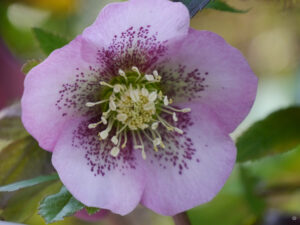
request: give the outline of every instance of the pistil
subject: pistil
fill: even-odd
[[[101,118],[99,122],[89,124],[87,128],[93,129],[102,124],[108,126],[98,134],[100,141],[107,139],[115,126],[115,132],[110,139],[114,146],[109,153],[114,157],[117,157],[122,149],[126,147],[128,139],[127,132],[131,131],[134,147],[136,149],[141,149],[142,158],[146,159],[144,139],[145,138],[152,143],[154,151],[159,151],[158,147],[165,148],[162,138],[159,131],[159,123],[170,132],[176,132],[183,135],[182,130],[172,125],[159,115],[165,113],[170,114],[174,122],[178,121],[177,113],[183,113],[190,112],[190,108],[178,109],[169,105],[173,102],[171,98],[163,94],[158,85],[161,81],[161,77],[155,69],[152,74],[142,74],[137,67],[132,67],[131,71],[126,72],[121,69],[118,70],[119,77],[109,83],[102,81],[99,84],[108,90],[105,99],[95,102],[90,102],[86,103],[86,107],[93,107],[99,105],[104,109]]]

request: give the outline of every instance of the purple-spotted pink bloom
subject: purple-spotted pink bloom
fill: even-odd
[[[211,200],[219,192],[232,170],[236,156],[236,149],[229,135],[245,117],[251,108],[256,94],[257,80],[246,61],[239,51],[229,45],[220,36],[207,31],[199,31],[189,28],[189,13],[184,5],[166,0],[131,0],[127,2],[109,4],[101,12],[95,22],[73,41],[64,47],[55,51],[42,63],[30,71],[25,80],[25,89],[22,101],[22,119],[26,128],[38,141],[41,147],[53,153],[52,161],[63,183],[76,198],[88,206],[111,210],[112,212],[124,215],[132,211],[139,203],[158,213],[165,215],[173,215]]]

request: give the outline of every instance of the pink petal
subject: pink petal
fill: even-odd
[[[130,148],[122,149],[118,158],[110,157],[110,150],[113,145],[109,140],[106,142],[98,140],[96,131],[94,134],[86,132],[86,123],[77,120],[69,122],[67,127],[61,135],[55,147],[53,154],[52,162],[59,175],[62,182],[73,195],[77,199],[89,207],[97,207],[103,209],[107,209],[122,215],[127,214],[133,210],[140,201],[143,189],[143,178],[141,172],[137,170],[138,165]]]
[[[197,101],[205,107],[210,108],[218,117],[224,125],[227,132],[232,132],[241,121],[246,117],[252,106],[256,95],[257,85],[257,79],[242,54],[236,49],[227,44],[220,36],[208,31],[199,31],[190,29],[188,36],[182,41],[176,43],[170,47],[171,51],[169,55],[170,59],[168,63],[162,66],[160,70],[163,78],[164,86],[169,86],[168,91],[169,97],[174,98],[176,102],[193,101]]]
[[[25,82],[25,88],[21,103],[22,103],[22,117],[23,123],[28,132],[38,140],[41,147],[47,150],[52,151],[57,140],[63,130],[65,124],[69,119],[86,112],[85,105],[86,100],[78,97],[81,91],[88,93],[86,86],[81,85],[80,81],[85,80],[85,83],[89,79],[88,74],[92,73],[89,65],[81,58],[81,48],[82,40],[80,36],[66,46],[53,52],[45,61],[31,70],[26,77]]]
[[[119,35],[131,27],[135,30],[141,27],[148,28],[150,27],[151,32],[148,36],[154,35],[156,32],[158,41],[164,41],[178,36],[187,34],[188,30],[190,17],[187,8],[181,3],[176,3],[166,0],[131,0],[131,1],[119,3],[113,3],[106,6],[100,13],[94,24],[86,29],[83,34],[83,37],[89,40],[97,46],[104,44],[105,47],[109,46],[116,35]]]
[[[222,125],[218,120],[214,114],[199,104],[189,104],[180,106],[185,107],[190,107],[192,110],[189,115],[179,119],[178,126],[185,131],[185,135],[177,135],[165,133],[163,136],[166,148],[154,154],[147,150],[147,160],[142,165],[144,168],[146,180],[146,184],[141,203],[152,210],[159,214],[171,216],[199,205],[210,201],[220,190],[229,176],[233,168],[236,156],[236,149],[234,144],[226,132],[222,129]]]

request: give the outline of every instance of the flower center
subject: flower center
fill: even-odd
[[[102,81],[100,83],[103,87],[102,100],[97,102],[90,102],[86,103],[86,107],[93,107],[98,105],[102,105],[102,115],[100,120],[96,123],[89,124],[88,128],[93,129],[102,124],[107,125],[106,129],[98,133],[99,139],[103,140],[107,139],[113,127],[116,128],[111,140],[115,146],[111,149],[111,155],[115,157],[119,155],[121,148],[125,148],[127,141],[127,133],[131,132],[135,149],[142,149],[142,158],[146,159],[146,156],[143,137],[152,142],[154,150],[158,152],[158,147],[165,148],[163,141],[158,128],[160,124],[170,132],[176,132],[183,135],[183,131],[172,125],[160,116],[161,113],[172,114],[173,121],[178,122],[177,113],[183,113],[190,112],[190,108],[178,109],[170,106],[173,101],[161,91],[160,84],[161,78],[156,70],[151,74],[142,75],[137,67],[131,67],[133,68],[125,73],[121,68],[118,75],[109,83]]]

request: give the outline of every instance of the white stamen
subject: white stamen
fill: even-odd
[[[145,152],[143,140],[141,136],[140,132],[137,132],[139,140],[141,145],[142,153],[142,157],[145,161],[146,157],[146,153]]]
[[[143,124],[140,126],[138,127],[143,130],[149,127],[149,125],[147,124]]]
[[[169,103],[169,101],[167,96],[164,96],[164,104],[166,107]]]
[[[105,117],[103,116],[102,115],[101,120],[105,126],[107,123],[107,121]]]
[[[161,139],[160,138],[156,138],[153,140],[153,144],[156,146],[160,145],[161,143]]]
[[[145,161],[147,157],[146,158],[146,154],[144,148],[142,150],[142,157]]]
[[[87,102],[86,105],[88,107],[92,107],[96,105],[101,104],[110,100],[107,99],[105,100],[104,100],[96,102]]]
[[[141,75],[140,71],[139,70],[136,66],[133,66],[132,69],[134,72],[138,73],[138,76],[136,80],[137,81],[140,79]]]
[[[149,102],[143,106],[143,109],[147,111],[149,111],[153,109],[154,111],[155,109],[155,104],[153,102]]]
[[[143,87],[141,91],[143,96],[147,97],[149,95],[149,91],[145,88]]]
[[[101,120],[100,122],[94,123],[89,124],[88,127],[90,129],[94,129],[95,128],[103,122]]]
[[[111,139],[111,140],[116,146],[118,144],[118,140],[117,136],[113,136]]]
[[[127,80],[126,73],[121,69],[118,70],[119,75],[123,77]]]
[[[110,154],[114,157],[117,157],[118,156],[120,152],[120,148],[118,147],[113,147],[111,151],[110,150]]]
[[[109,107],[112,111],[116,111],[117,107],[114,101],[112,99],[109,103]]]
[[[121,91],[122,87],[121,85],[117,84],[115,85],[114,86],[114,91],[115,93],[119,93]]]
[[[124,132],[125,136],[124,138],[124,142],[121,147],[124,148],[126,147],[127,141],[127,132]]]
[[[125,122],[128,117],[127,114],[121,113],[117,115],[117,120],[119,120],[121,122]]]
[[[102,81],[101,80],[100,85],[105,86],[112,88],[114,87],[106,82]]]
[[[154,76],[152,75],[145,75],[146,80],[150,81],[154,81]]]
[[[159,71],[155,70],[154,69],[153,74],[156,78],[157,77],[159,76],[158,72]]]
[[[191,110],[191,108],[177,109],[173,107],[169,106],[164,106],[167,108],[172,110],[176,112],[183,112],[184,113],[192,111]]]
[[[139,100],[139,95],[138,90],[130,90],[130,96],[133,102],[138,102]]]
[[[174,129],[177,133],[182,134],[184,133],[182,130],[176,127]]]
[[[104,140],[107,138],[109,132],[107,130],[103,130],[105,131],[100,132],[99,135],[103,141]]]
[[[172,116],[174,121],[177,122],[178,120],[177,116],[175,112],[174,111]]]
[[[157,98],[157,92],[153,91],[155,92],[153,92],[148,96],[148,100],[151,102],[154,102]]]
[[[191,112],[191,108],[185,108],[181,110],[183,111],[182,112],[186,113],[187,112]]]
[[[159,122],[154,122],[151,126],[152,129],[155,130],[158,128],[159,124]]]
[[[105,140],[108,136],[108,135],[112,128],[113,124],[113,123],[114,122],[110,121],[106,129],[102,131],[98,134],[102,140]]]
[[[140,75],[140,73],[139,69],[135,66],[134,67],[133,65],[132,70]]]

